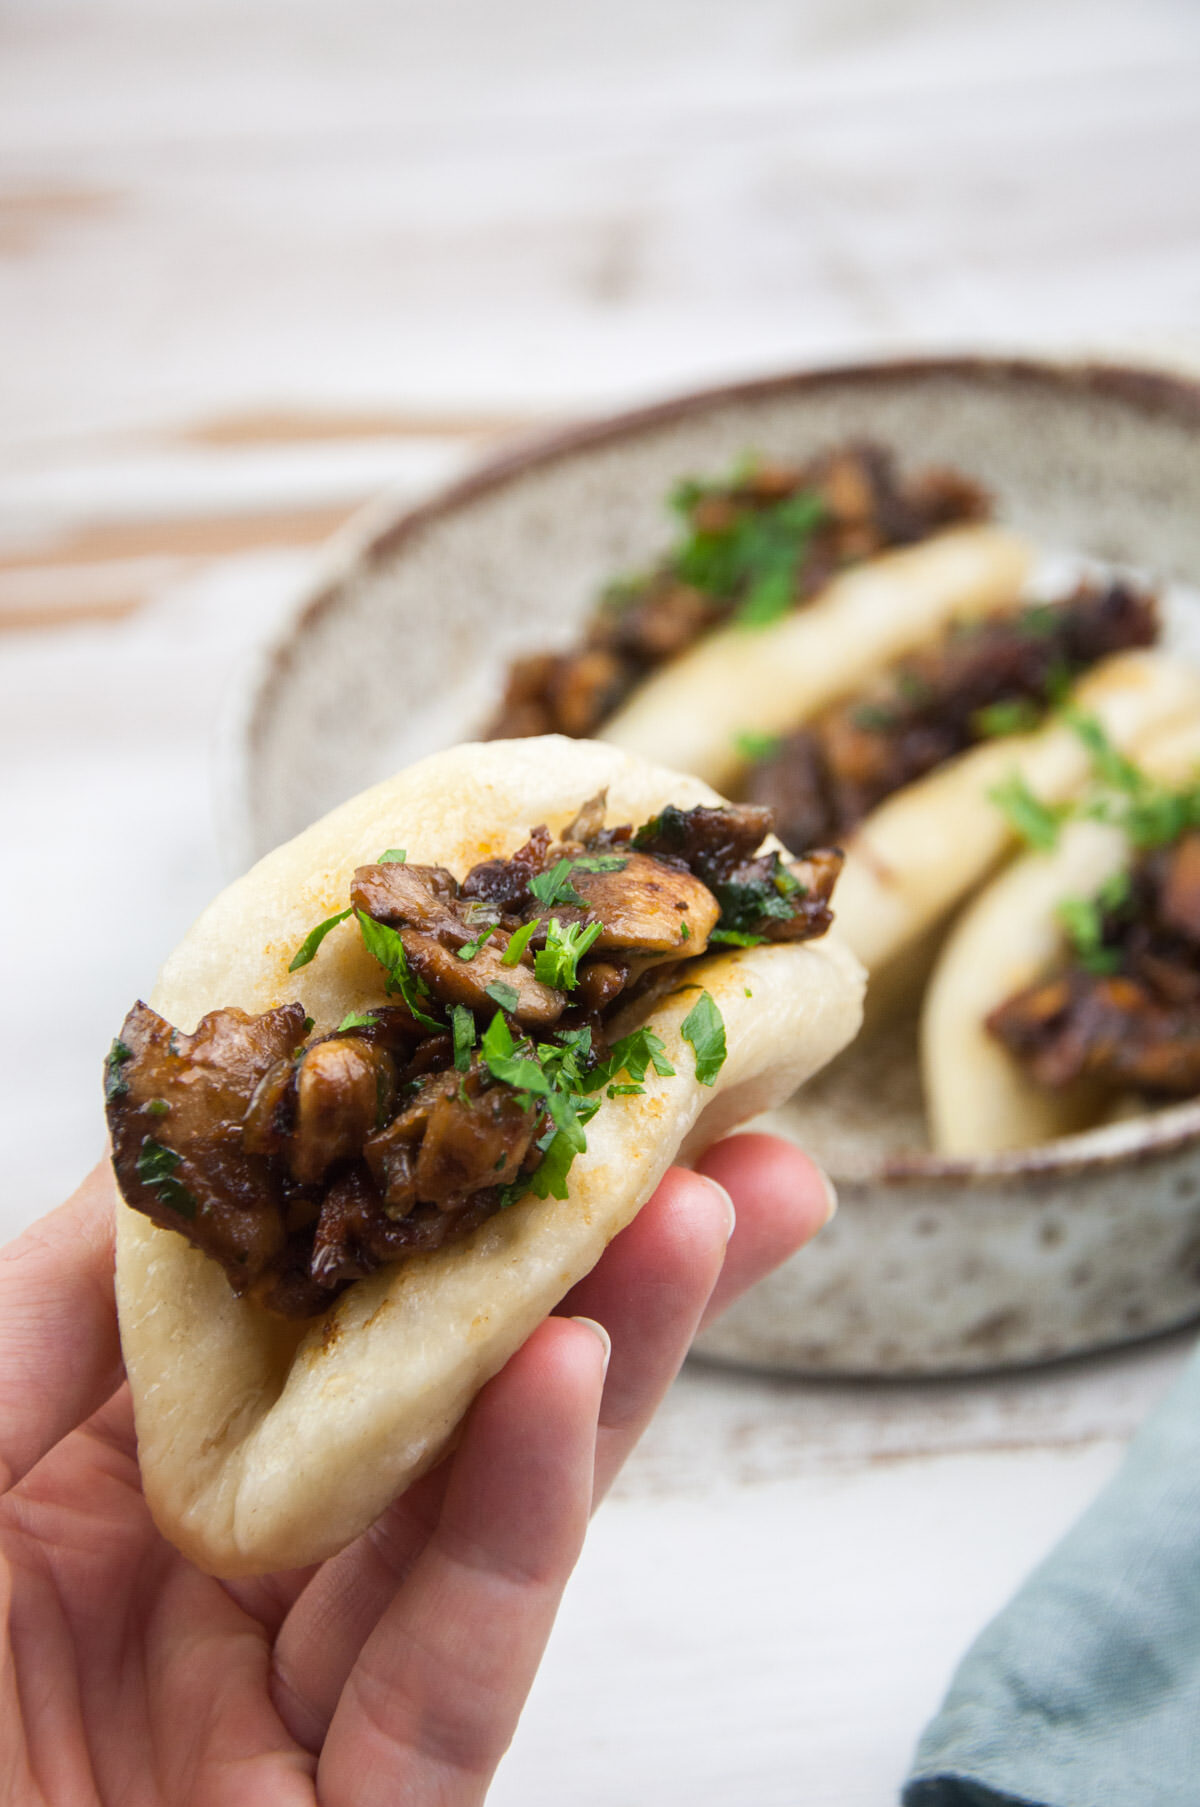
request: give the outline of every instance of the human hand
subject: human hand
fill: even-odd
[[[112,1179],[98,1167],[70,1201],[0,1253],[0,1588],[7,1616],[0,1693],[0,1799],[13,1804],[241,1807],[468,1807],[482,1800],[527,1696],[594,1502],[604,1494],[672,1380],[698,1327],[818,1231],[830,1208],[821,1174],[786,1142],[744,1134],[711,1148],[696,1175],[676,1168],[596,1267],[476,1398],[454,1454],[406,1493],[350,1548],[317,1568],[227,1584],[200,1573],[157,1533],[141,1493],[128,1388],[123,1386],[112,1283]],[[729,1196],[738,1215],[729,1247]]]

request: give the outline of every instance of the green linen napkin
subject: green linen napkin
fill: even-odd
[[[1200,1800],[1200,1351],[1162,1404],[1137,1435],[1113,1481],[968,1651],[941,1709],[922,1737],[902,1798],[904,1807],[1196,1807]]]

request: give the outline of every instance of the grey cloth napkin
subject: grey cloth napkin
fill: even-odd
[[[1200,1802],[1200,1352],[1134,1440],[1114,1480],[969,1650],[956,1673],[942,1708],[923,1736],[902,1798],[904,1807],[1196,1807]]]

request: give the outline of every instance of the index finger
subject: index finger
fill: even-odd
[[[106,1162],[90,1174],[68,1202],[0,1251],[0,1492],[9,1490],[61,1439],[96,1410],[116,1390],[122,1375],[113,1281],[113,1180]]]

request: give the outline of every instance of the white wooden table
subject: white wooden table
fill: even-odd
[[[305,583],[323,537],[355,507],[388,484],[417,495],[516,431],[727,374],[916,346],[999,345],[1131,352],[1200,363],[1199,15],[1178,1],[741,0],[393,4],[393,0],[9,0],[0,10],[0,886],[8,1022],[0,1051],[1,1229],[10,1234],[63,1195],[100,1146],[99,1058],[130,1000],[225,874],[218,775],[224,721],[250,655]],[[607,1807],[743,1802],[865,1807],[888,1803],[958,1652],[1113,1468],[1129,1432],[1181,1362],[1188,1337],[1035,1375],[921,1387],[802,1385],[690,1368],[600,1518],[494,1801]]]

